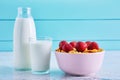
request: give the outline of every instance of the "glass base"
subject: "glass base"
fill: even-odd
[[[20,68],[22,69],[15,68],[16,71],[30,71],[32,69],[26,68]]]
[[[46,71],[32,71],[32,74],[42,74],[40,75],[45,74],[49,74],[50,71],[48,70]]]

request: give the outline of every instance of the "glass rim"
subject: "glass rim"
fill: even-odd
[[[40,36],[35,38],[33,37],[28,38],[31,40],[31,39],[42,40],[52,40],[52,37],[46,36]]]
[[[40,36],[35,38],[37,39],[35,40],[52,40],[52,38],[48,36]]]

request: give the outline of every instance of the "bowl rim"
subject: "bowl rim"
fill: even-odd
[[[91,55],[100,54],[104,54],[105,52],[105,50],[104,50],[100,52],[90,53],[71,53],[63,52],[59,52],[55,51],[55,54],[61,54],[74,55]]]

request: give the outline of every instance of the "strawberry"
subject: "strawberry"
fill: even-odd
[[[91,41],[87,41],[84,43],[86,43],[88,47],[91,43]]]
[[[97,49],[98,51],[99,47],[98,44],[95,42],[90,42],[92,43],[88,46],[88,50],[90,50]]]
[[[62,50],[62,48],[67,42],[68,41],[62,40],[59,44],[59,49]]]
[[[78,43],[77,41],[76,48],[78,52],[82,52],[87,48],[87,44],[84,42],[79,41]]]
[[[75,48],[75,47],[77,43],[76,41],[73,41],[69,43],[71,46]]]
[[[70,44],[69,44],[68,43],[64,44],[64,46],[62,48],[63,51],[68,52],[74,49],[73,48]]]

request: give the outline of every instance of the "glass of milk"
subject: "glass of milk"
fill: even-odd
[[[49,37],[40,37],[36,39],[32,38],[30,38],[30,49],[31,63],[32,73],[35,74],[44,74],[49,73],[50,65],[50,57],[52,45],[52,39]]]

